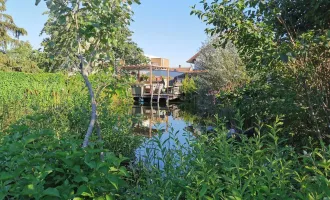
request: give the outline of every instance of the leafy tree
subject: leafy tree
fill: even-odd
[[[40,49],[36,50],[33,50],[32,52],[31,59],[35,62],[37,63],[38,68],[44,71],[45,72],[54,72],[56,71],[54,67],[53,60],[49,58],[49,54],[46,52]]]
[[[18,44],[18,40],[19,36],[27,34],[26,30],[17,26],[14,22],[13,18],[9,15],[4,13],[6,10],[6,0],[0,0],[0,48],[2,52],[6,52],[7,48]]]
[[[147,63],[148,60],[146,56],[144,56],[144,53],[142,49],[134,42],[129,39],[129,40],[124,43],[124,45],[117,49],[115,49],[116,57],[117,58],[122,59],[125,63],[127,65],[135,65],[140,64]]]
[[[205,70],[206,72],[199,75],[198,81],[199,89],[203,91],[202,94],[205,94],[206,91],[217,91],[230,89],[234,89],[234,87],[241,84],[246,81],[247,77],[245,67],[240,58],[235,47],[234,47],[232,43],[228,43],[225,48],[217,48],[213,45],[219,42],[217,38],[213,39],[209,39],[201,48],[197,59],[195,64],[195,68],[199,70]]]
[[[116,62],[120,60],[130,65],[145,63],[147,60],[142,49],[138,47],[136,43],[131,40],[132,33],[129,29],[128,25],[130,21],[125,21],[125,26],[118,27],[117,22],[112,20],[113,26],[107,28],[112,34],[110,33],[112,44],[107,46],[107,47],[102,54],[99,50],[94,50],[95,58],[93,63],[88,63],[85,67],[88,73],[94,73],[100,70],[110,67],[115,67],[121,63]],[[76,65],[79,63],[78,58],[74,52],[78,51],[78,46],[70,46],[71,49],[64,48],[60,45],[63,41],[63,37],[74,38],[76,37],[74,32],[66,32],[60,33],[56,26],[61,26],[61,24],[56,24],[56,18],[51,15],[42,31],[44,33],[52,37],[45,38],[42,44],[44,47],[44,52],[52,59],[50,71],[65,70],[75,71],[80,67]],[[123,6],[126,10],[125,11],[131,13],[129,3]],[[84,46],[90,48],[94,41],[88,41],[88,43]],[[116,21],[124,20],[119,17]],[[66,28],[71,29],[68,24]],[[113,13],[117,15],[121,13]],[[97,24],[99,27],[101,24]],[[94,40],[93,36],[91,40]]]
[[[182,86],[183,93],[187,95],[190,95],[195,92],[197,88],[195,83],[194,78],[190,77],[186,75],[182,82],[183,85]]]
[[[274,114],[285,114],[287,123],[292,125],[296,132],[314,132],[320,138],[324,138],[329,129],[330,120],[329,101],[330,96],[329,73],[329,61],[330,57],[329,43],[330,39],[329,22],[330,2],[326,0],[314,1],[304,0],[300,1],[282,0],[253,0],[249,1],[239,0],[210,1],[202,0],[203,10],[198,10],[194,5],[192,13],[196,15],[211,26],[205,30],[210,34],[219,36],[221,45],[226,45],[227,41],[232,41],[248,70],[249,75],[257,77],[249,86],[239,92],[240,95],[232,95],[242,97],[228,100],[244,106],[244,110],[249,107],[246,96],[254,99],[248,113],[249,115],[257,113],[263,116]]]
[[[93,88],[88,78],[88,74],[100,65],[104,60],[115,61],[115,55],[113,48],[121,45],[123,41],[122,33],[126,31],[131,19],[132,12],[130,6],[133,2],[140,3],[136,0],[129,0],[125,1],[119,0],[69,0],[65,1],[59,0],[45,0],[49,10],[49,19],[45,27],[45,32],[50,36],[47,42],[57,57],[63,61],[63,66],[67,68],[72,67],[79,68],[81,74],[89,91],[92,107],[91,118],[87,132],[83,143],[83,147],[87,147],[95,124],[97,120],[97,105]],[[36,5],[40,3],[41,0],[36,0]]]
[[[229,0],[208,2],[207,0],[202,0],[204,10],[198,10],[194,5],[192,13],[196,15],[212,27],[206,29],[206,32],[212,35],[217,34],[223,40],[219,40],[222,45],[225,45],[228,41],[232,41],[239,51],[242,58],[249,68],[258,68],[267,66],[270,67],[270,63],[275,61],[280,58],[285,59],[283,53],[287,53],[288,49],[288,45],[295,45],[295,41],[304,33],[311,30],[316,31],[318,35],[323,34],[329,28],[330,14],[329,16],[330,2],[326,0],[314,1],[304,0],[300,1],[280,0],[253,0],[249,1],[239,0]]]
[[[16,46],[13,48],[9,49],[6,53],[7,54],[1,54],[0,57],[0,70],[3,71],[14,71],[32,73],[39,72],[38,64],[34,59],[34,51],[30,43],[21,41],[17,42]]]

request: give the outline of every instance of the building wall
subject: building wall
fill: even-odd
[[[162,62],[161,64],[161,58],[151,58],[150,62],[151,60],[151,64],[153,64],[161,66]]]
[[[150,59],[151,63],[151,64],[155,64],[160,66],[169,67],[169,60],[164,58],[152,58]]]
[[[165,67],[170,67],[170,63],[168,59],[163,58],[163,63]]]

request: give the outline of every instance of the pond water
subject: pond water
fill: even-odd
[[[166,106],[134,105],[132,109],[132,114],[140,119],[134,125],[135,134],[141,135],[145,136],[145,140],[141,146],[136,150],[136,156],[138,160],[143,160],[150,164],[157,164],[161,168],[164,166],[163,159],[164,154],[170,150],[174,150],[178,147],[182,153],[182,151],[188,151],[190,147],[189,143],[195,139],[193,128],[193,124],[192,120],[185,119],[177,104],[171,104],[170,106]]]

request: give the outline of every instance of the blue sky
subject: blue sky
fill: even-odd
[[[134,21],[131,26],[131,30],[134,31],[133,40],[143,49],[146,54],[170,59],[170,63],[172,67],[180,65],[185,66],[190,66],[185,62],[196,53],[203,42],[207,37],[203,30],[207,27],[195,16],[190,16],[191,6],[199,2],[199,0],[141,0],[141,5],[133,6],[134,14]],[[28,40],[35,48],[39,48],[42,37],[38,36],[47,18],[41,14],[46,11],[46,7],[43,2],[37,8],[34,4],[36,0],[7,0],[7,13],[12,15],[17,25],[25,28],[28,32],[28,36],[21,38],[24,40]]]

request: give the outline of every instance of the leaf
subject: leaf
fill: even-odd
[[[93,197],[93,195],[89,193],[85,192],[84,192],[80,195],[87,197]]]
[[[52,0],[48,0],[46,3],[46,4],[49,9],[52,4]]]
[[[34,134],[32,135],[28,135],[25,140],[25,145],[35,141],[36,139],[40,138],[40,135]]]
[[[199,193],[199,197],[201,198],[202,197],[206,194],[208,187],[206,184],[203,184],[202,188]]]
[[[112,196],[106,195],[106,200],[113,200],[114,198]]]
[[[82,195],[84,192],[88,191],[88,189],[86,185],[81,185],[78,189],[76,194],[78,195]]]
[[[6,199],[4,198],[8,195],[7,194],[1,191],[0,194],[0,199]]]
[[[285,54],[281,54],[280,57],[283,63],[284,62],[288,62],[288,56]]]
[[[38,6],[38,4],[39,4],[41,0],[36,0],[35,5]]]
[[[60,16],[59,19],[58,19],[60,24],[62,25],[66,23],[66,17],[64,16]]]
[[[55,188],[46,188],[48,189],[44,190],[43,194],[45,195],[43,196],[48,196],[59,197],[60,199],[60,196],[59,191]]]
[[[5,172],[1,172],[3,173],[0,173],[0,181],[9,180],[7,179],[12,179],[14,176],[11,174]]]
[[[88,182],[88,178],[80,175],[79,175],[75,177],[74,180],[74,181],[78,183],[83,182]]]

